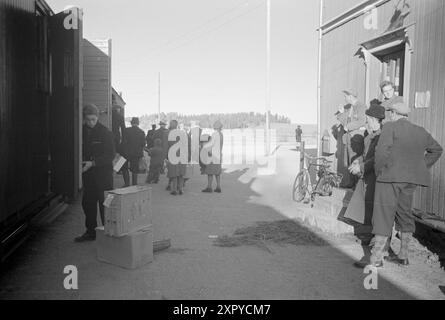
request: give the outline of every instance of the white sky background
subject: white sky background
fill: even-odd
[[[265,112],[266,64],[266,0],[77,0],[46,0],[55,12],[59,12],[69,5],[75,5],[84,9],[84,37],[88,39],[112,38],[112,80],[115,89],[122,92],[127,103],[126,116],[140,116],[146,114],[157,113],[157,78],[160,71],[162,79],[162,111],[188,114],[246,112]],[[272,113],[278,113],[290,117],[294,123],[311,124],[316,122],[318,41],[316,29],[318,25],[319,3],[315,0],[272,0]]]

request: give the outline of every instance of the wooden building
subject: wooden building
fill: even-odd
[[[89,40],[83,39],[83,73],[84,71],[83,99],[84,105],[91,103],[95,104],[100,109],[100,122],[111,130],[112,124],[112,85],[111,58],[112,48],[110,39],[104,40]]]
[[[379,84],[384,80],[392,80],[396,85],[398,94],[404,96],[405,100],[413,110],[410,116],[411,121],[426,128],[445,147],[445,1],[438,0],[325,0],[322,8],[323,22],[321,29],[321,63],[320,128],[321,132],[328,130],[335,122],[334,114],[340,105],[345,104],[341,90],[352,89],[358,94],[359,99],[367,103],[374,98],[381,98]],[[433,182],[432,187],[420,189],[415,198],[414,208],[445,218],[445,155],[431,171]]]
[[[27,219],[56,196],[74,197],[78,194],[80,186],[81,156],[82,59],[80,47],[82,43],[82,13],[80,9],[74,8],[56,15],[44,0],[0,0],[0,259],[11,240],[20,234],[25,227]]]

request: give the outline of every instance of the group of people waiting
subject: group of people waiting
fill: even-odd
[[[120,170],[124,180],[124,187],[130,186],[130,171],[131,173],[131,185],[138,185],[138,176],[141,172],[141,164],[145,150],[151,159],[146,180],[146,184],[155,184],[159,182],[160,176],[167,169],[168,184],[167,189],[172,195],[183,195],[183,190],[187,179],[191,177],[193,170],[191,163],[191,133],[186,131],[188,138],[188,163],[173,164],[168,158],[169,150],[177,142],[169,140],[170,131],[178,129],[178,121],[174,120],[170,121],[168,130],[165,122],[160,122],[158,130],[154,124],[147,134],[139,127],[139,118],[132,118],[130,127],[126,129],[124,117],[120,115],[118,108],[113,108],[112,127],[112,132],[98,121],[100,113],[98,108],[91,103],[83,108],[84,123],[83,128],[83,159],[82,168],[83,188],[82,207],[86,218],[85,222],[86,232],[82,235],[75,238],[75,242],[94,241],[96,237],[95,230],[97,226],[97,208],[99,208],[101,220],[104,224],[104,192],[113,189],[113,163],[117,152],[127,160]],[[216,121],[213,129],[219,133],[220,141],[220,160],[209,164],[200,163],[202,175],[208,175],[207,186],[202,192],[207,193],[221,193],[222,154],[223,140],[222,130],[223,125],[220,121]],[[205,142],[209,142],[210,136],[205,139],[201,139],[200,148],[203,148]],[[214,176],[216,180],[216,188],[212,189]]]
[[[408,118],[411,110],[402,97],[395,94],[395,85],[387,80],[380,85],[383,98],[371,101],[369,108],[359,101],[356,94],[348,90],[343,91],[347,104],[336,112],[337,122],[332,132],[337,141],[338,172],[343,175],[342,187],[355,189],[344,218],[354,221],[361,226],[363,243],[367,246],[372,247],[370,257],[366,256],[354,265],[363,268],[367,266],[383,267],[383,260],[405,266],[409,264],[408,247],[415,229],[415,221],[412,212],[413,197],[417,188],[430,186],[431,175],[428,170],[441,158],[443,150],[439,144],[425,129],[410,122]],[[401,242],[400,252],[396,255],[391,248],[391,241],[394,225]]]

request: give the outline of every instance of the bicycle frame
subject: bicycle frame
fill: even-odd
[[[324,158],[312,158],[308,156],[304,156],[304,165],[300,172],[304,174],[304,179],[307,180],[307,183],[305,191],[306,197],[310,196],[310,201],[314,202],[317,195],[323,196],[332,195],[332,190],[330,189],[334,186],[338,187],[342,179],[342,175],[337,174],[329,170],[329,161]],[[318,179],[315,183],[311,177],[310,172],[311,168],[315,168]],[[323,186],[321,184],[323,180]],[[322,188],[322,191],[319,189]]]

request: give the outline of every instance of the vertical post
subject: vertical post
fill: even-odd
[[[161,119],[161,74],[159,71],[158,78],[158,123],[160,123]]]
[[[300,171],[304,168],[305,164],[305,143],[303,140],[300,144],[299,150],[300,152]]]
[[[317,154],[319,158],[321,155],[321,130],[322,132],[321,123],[321,77],[322,55],[322,40],[323,32],[322,28],[323,22],[323,11],[324,1],[320,0],[320,15],[319,30],[318,28],[319,33],[319,37],[318,60],[318,68],[317,101]]]
[[[266,154],[269,155],[270,153],[270,121],[271,99],[271,40],[271,4],[270,0],[267,0],[266,27]]]

